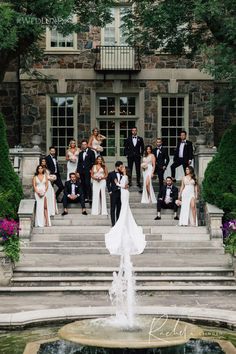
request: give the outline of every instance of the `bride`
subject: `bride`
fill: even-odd
[[[142,253],[146,245],[145,236],[143,233],[142,227],[138,226],[137,225],[132,214],[129,204],[129,192],[126,186],[128,185],[128,180],[127,171],[124,165],[121,170],[123,174],[119,184],[116,180],[116,184],[121,190],[121,210],[119,218],[116,223],[111,229],[105,236],[106,248],[109,250],[110,254],[117,255],[124,255],[124,251],[131,255],[139,254]]]
[[[182,182],[179,195],[179,200],[182,197],[180,216],[179,221],[179,225],[182,226],[187,226],[189,225],[194,226],[198,226],[197,215],[196,205],[196,201],[198,198],[198,184],[195,175],[194,170],[192,166],[188,166],[187,168],[186,166],[186,173],[184,177],[182,178]]]

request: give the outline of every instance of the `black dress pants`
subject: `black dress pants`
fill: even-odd
[[[84,208],[85,210],[85,205],[84,198],[81,198],[81,196],[78,196],[76,199],[72,200],[66,196],[64,193],[63,200],[63,205],[64,209],[67,209],[68,203],[80,203],[83,210]]]
[[[166,204],[164,200],[162,200],[158,199],[157,206],[157,211],[160,212],[162,208],[163,209],[173,209],[175,213],[176,211],[177,213],[178,207],[174,202],[173,202]]]
[[[132,155],[134,156],[129,156],[127,157],[128,163],[128,167],[130,171],[129,183],[133,182],[132,181],[132,176],[133,164],[135,164],[136,171],[137,185],[140,185],[140,181],[141,175],[140,171],[141,165],[141,156]]]
[[[92,200],[92,196],[91,181],[91,177],[90,172],[89,170],[85,170],[81,172],[80,171],[80,176],[82,191],[83,189],[84,199],[88,199],[90,201]]]
[[[171,177],[174,178],[175,178],[176,171],[175,171],[177,167],[181,166],[182,165],[184,172],[184,174],[187,166],[188,168],[189,164],[189,163],[183,160],[185,159],[182,158],[178,158],[176,161],[175,160],[171,166]]]
[[[64,189],[64,186],[61,180],[60,175],[59,177],[56,173],[57,178],[54,182],[53,184],[55,184],[58,188],[55,194],[56,196],[56,198],[57,200],[60,194]]]
[[[114,226],[119,217],[121,208],[121,201],[120,190],[116,190],[110,194],[110,211],[112,226]]]

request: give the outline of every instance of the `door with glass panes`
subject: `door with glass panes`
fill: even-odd
[[[124,160],[124,144],[125,140],[131,133],[132,128],[137,125],[137,121],[138,119],[136,105],[137,97],[130,95],[124,95],[120,96],[98,96],[98,111],[97,118],[98,126],[102,135],[103,135],[107,138],[102,142],[103,150],[102,154],[107,164],[113,164],[117,160]]]

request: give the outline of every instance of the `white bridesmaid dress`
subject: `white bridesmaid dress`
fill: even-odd
[[[132,214],[129,204],[129,190],[124,188],[128,184],[128,180],[127,176],[123,176],[119,184],[121,188],[121,209],[119,218],[116,223],[106,235],[105,233],[105,241],[106,247],[112,255],[122,255],[127,254],[134,255],[142,253],[146,245],[145,236],[141,227],[137,225]]]
[[[184,184],[184,188],[182,192],[182,200],[180,214],[179,221],[179,225],[182,226],[198,226],[198,221],[196,216],[196,223],[194,223],[192,211],[190,204],[193,197],[195,200],[195,181],[192,179],[190,179],[186,176],[183,177]]]
[[[67,162],[67,180],[70,180],[69,174],[76,171],[77,167],[78,159],[79,152],[80,152],[78,148],[74,153],[72,151],[68,150],[67,153],[69,157],[69,160]]]
[[[48,205],[46,193],[46,176],[44,173],[43,178],[41,182],[37,175],[35,178],[36,186],[37,191],[43,195],[41,198],[35,191],[36,206],[35,225],[37,227],[42,227],[46,226],[46,222],[44,212],[44,207],[45,201],[46,199],[47,207],[47,212],[48,222],[48,226],[51,226],[51,222],[50,218]]]
[[[50,216],[55,216],[57,213],[58,215],[58,210],[55,193],[54,189],[50,180],[50,174],[49,170],[46,170],[46,174],[48,178],[48,188],[46,194],[47,201],[48,205],[49,213]]]
[[[93,190],[92,205],[91,215],[100,215],[98,214],[104,215],[108,215],[107,209],[106,194],[106,180],[102,179],[99,181],[92,179]],[[104,168],[100,168],[98,171],[96,166],[96,164],[93,168],[94,172],[94,177],[97,178],[104,178],[105,174]]]
[[[152,160],[152,156],[149,155],[149,156],[143,158],[143,160],[142,164],[148,167],[143,171],[143,189],[141,203],[146,204],[150,203],[154,204],[158,202],[157,201],[152,184],[152,175],[153,171]],[[150,179],[150,194],[149,196],[146,187],[146,183],[148,176]]]

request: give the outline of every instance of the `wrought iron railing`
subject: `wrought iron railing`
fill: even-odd
[[[136,71],[140,71],[141,67],[139,49],[138,47],[122,46],[97,46],[95,51],[96,53],[96,60],[93,68],[97,71],[130,71],[128,72]]]

